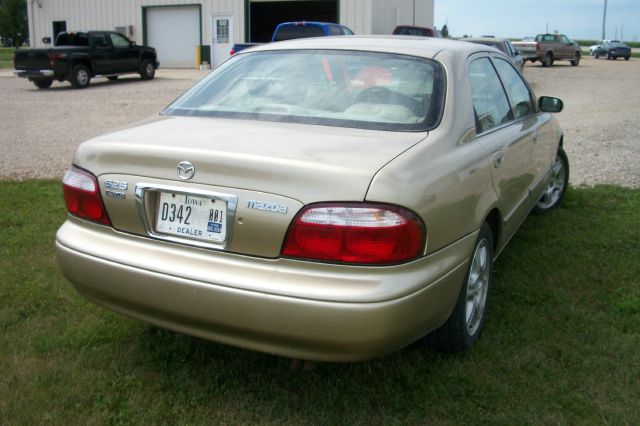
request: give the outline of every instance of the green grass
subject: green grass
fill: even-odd
[[[640,190],[605,187],[570,189],[563,207],[546,216],[530,216],[495,265],[495,281],[486,330],[474,350],[458,355],[440,354],[416,345],[381,359],[357,364],[322,364],[310,372],[291,372],[285,359],[229,347],[162,330],[118,316],[84,300],[58,272],[53,248],[54,232],[65,218],[60,183],[47,181],[0,182],[0,398],[0,424],[202,424],[355,424],[636,424],[640,416],[640,260]]]
[[[7,68],[13,68],[13,63],[12,56],[15,49],[13,48],[0,48],[0,69]]]

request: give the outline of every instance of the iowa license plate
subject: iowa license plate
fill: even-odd
[[[179,237],[218,243],[224,242],[226,238],[226,223],[227,203],[222,200],[185,194],[165,192],[160,192],[156,221],[156,232],[163,234]]]

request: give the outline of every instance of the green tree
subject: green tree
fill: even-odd
[[[0,0],[0,35],[3,39],[11,41],[12,45],[16,47],[20,46],[28,37],[27,12],[27,7],[26,0]]]

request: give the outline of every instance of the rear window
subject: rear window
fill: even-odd
[[[288,25],[279,28],[276,33],[273,41],[281,41],[293,39],[315,37],[320,37],[325,35],[322,28],[318,26],[314,25]]]
[[[89,39],[87,33],[61,33],[57,35],[55,46],[89,46]]]
[[[442,66],[436,61],[409,56],[383,53],[330,50],[288,50],[248,53],[233,57],[168,107],[163,113],[169,115],[218,117],[287,122],[396,131],[423,131],[435,127],[440,119],[443,106],[445,79]]]
[[[427,28],[407,27],[397,27],[392,34],[397,35],[417,36],[426,37],[435,37],[436,33],[432,30]]]

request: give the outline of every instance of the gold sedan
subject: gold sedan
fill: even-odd
[[[470,349],[483,329],[494,260],[532,209],[544,213],[560,205],[568,184],[569,164],[562,147],[563,132],[550,113],[562,110],[562,101],[549,97],[536,98],[524,78],[505,55],[484,46],[455,41],[394,37],[336,37],[269,44],[234,55],[155,118],[83,143],[63,181],[69,216],[56,235],[59,267],[82,295],[106,308],[162,327],[232,345],[306,360],[349,361],[368,359],[392,352],[431,333],[440,348],[451,351]]]

